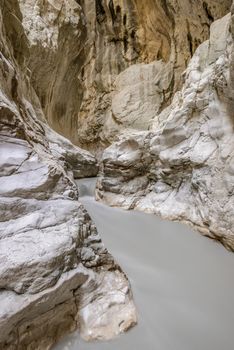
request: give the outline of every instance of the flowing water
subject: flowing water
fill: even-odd
[[[200,350],[234,350],[234,280],[233,276],[234,266],[234,254],[227,251],[220,245],[207,238],[203,237],[186,226],[178,223],[164,221],[155,216],[134,211],[127,211],[109,207],[95,201],[93,196],[95,184],[95,179],[82,179],[77,182],[80,189],[81,199],[95,223],[106,246],[125,271],[130,279],[139,315],[139,324],[129,332],[110,342],[102,342],[86,343],[80,340],[79,335],[75,333],[63,339],[54,349],[59,350]]]

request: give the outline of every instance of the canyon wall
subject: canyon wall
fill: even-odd
[[[47,349],[65,333],[78,328],[85,339],[108,339],[136,324],[136,313],[129,283],[124,273],[105,248],[86,210],[80,203],[75,179],[90,176],[96,176],[99,170],[96,158],[88,150],[94,151],[99,157],[104,148],[112,143],[103,153],[96,197],[112,205],[151,212],[172,220],[180,220],[194,226],[204,234],[221,241],[227,248],[234,250],[233,226],[234,156],[233,132],[234,118],[234,83],[233,16],[229,12],[231,1],[151,0],[76,0],[0,0],[0,76],[0,161],[1,165],[0,184],[0,349]]]
[[[29,52],[28,65],[31,83],[37,92],[49,124],[57,131],[68,138],[74,143],[96,152],[97,148],[102,149],[111,143],[119,132],[127,128],[147,130],[158,112],[170,103],[173,93],[181,88],[182,82],[181,76],[198,45],[208,38],[210,24],[227,13],[231,5],[231,0],[219,2],[215,0],[172,0],[168,1],[160,0],[81,0],[77,1],[47,0],[19,0],[23,21],[24,30],[29,42]],[[133,68],[123,73],[129,67]]]
[[[75,146],[52,130],[46,122],[39,99],[32,86],[27,65],[29,52],[28,42],[21,23],[22,18],[17,0],[9,0],[1,2],[0,11],[0,151],[0,329],[0,349],[48,349],[65,334],[78,328],[83,339],[109,339],[124,331],[136,323],[136,314],[129,283],[125,275],[103,245],[100,237],[88,213],[78,200],[78,189],[73,179],[88,176],[96,176],[98,169],[96,159],[90,153]]]
[[[229,14],[221,19],[216,21],[211,25],[210,38],[199,46],[189,64],[184,77],[185,81],[181,90],[175,94],[171,105],[164,109],[155,119],[149,131],[125,131],[118,141],[104,151],[102,161],[102,175],[98,183],[97,197],[111,205],[122,206],[126,208],[134,208],[154,213],[168,219],[183,221],[193,226],[204,234],[222,242],[229,249],[234,250],[233,212],[234,202],[234,108],[233,14]]]

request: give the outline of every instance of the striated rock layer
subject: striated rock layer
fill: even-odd
[[[22,350],[29,349],[48,349],[64,334],[78,328],[83,338],[88,340],[97,339],[109,339],[126,330],[136,323],[136,314],[129,283],[125,275],[105,248],[98,233],[87,212],[78,200],[78,190],[73,178],[96,175],[98,170],[96,159],[88,152],[73,145],[67,140],[50,129],[46,123],[39,99],[30,83],[30,74],[27,64],[29,50],[27,40],[21,22],[21,14],[16,0],[1,1],[0,14],[0,178],[0,349]]]
[[[154,122],[150,131],[133,132],[127,131],[120,137],[118,141],[105,150],[102,159],[102,176],[99,181],[97,193],[97,197],[111,205],[122,206],[126,208],[134,208],[157,214],[165,218],[184,221],[192,225],[204,234],[221,241],[227,248],[234,250],[234,141],[234,81],[233,16],[229,14],[211,25],[210,39],[199,46],[187,68],[184,78],[185,82],[181,91],[175,94],[171,105],[155,116]]]
[[[234,155],[233,133],[234,81],[233,18],[230,14],[213,23],[228,12],[232,1],[198,0],[143,1],[137,0],[0,0],[0,212],[0,349],[47,349],[65,333],[78,328],[85,339],[108,339],[136,324],[136,314],[128,279],[104,247],[94,225],[85,209],[78,201],[78,189],[73,179],[97,175],[98,167],[95,157],[68,141],[65,136],[77,144],[97,152],[115,139],[121,133],[120,139],[104,152],[101,167],[102,175],[98,184],[97,197],[111,204],[153,212],[169,219],[184,221],[193,225],[205,234],[217,239],[230,249],[234,249],[233,227]],[[181,75],[194,53],[185,74]]]
[[[74,142],[94,151],[110,144],[118,133],[126,128],[130,128],[147,130],[156,114],[169,104],[173,93],[181,87],[181,75],[198,45],[209,37],[209,27],[214,20],[223,16],[230,10],[231,0],[220,1],[214,0],[166,0],[68,0],[18,0],[22,14],[24,31],[29,43],[28,67],[30,80],[38,95],[47,119],[54,129]]]

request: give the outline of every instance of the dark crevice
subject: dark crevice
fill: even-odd
[[[127,16],[128,15],[124,14],[123,19],[123,25],[126,26],[127,20]]]
[[[11,81],[11,94],[14,101],[15,101],[18,95],[18,81],[15,73]]]
[[[106,18],[106,15],[105,10],[102,4],[102,0],[95,0],[96,14],[97,21],[99,24],[103,22]]]
[[[132,39],[135,39],[135,35],[136,33],[134,29],[132,30],[130,35]]]
[[[118,4],[116,7],[116,13],[119,14],[121,13],[121,8]]]
[[[191,58],[193,55],[193,47],[191,34],[192,33],[188,32],[187,37],[189,48]]]
[[[190,28],[188,20],[187,21],[187,37],[188,45],[191,58],[193,55],[193,40],[191,35]]]
[[[167,0],[161,0],[161,4],[164,11],[168,18],[170,18],[170,14],[167,3]]]
[[[113,0],[110,0],[109,2],[109,6],[108,4],[110,12],[112,20],[113,23],[116,19],[116,15],[114,7]]]
[[[172,7],[168,2],[167,0],[160,0],[162,8],[163,8],[164,12],[169,19],[170,19],[173,26],[174,28],[175,24],[175,21],[174,16],[172,12],[174,12]]]
[[[212,22],[214,21],[214,18],[206,2],[204,0],[203,5],[203,7],[209,20]]]
[[[122,38],[118,38],[114,37],[110,39],[109,42],[111,43],[118,44],[116,43],[121,42],[124,40]]]
[[[125,31],[123,39],[124,48],[124,52],[126,53],[128,48],[128,35],[127,31]]]

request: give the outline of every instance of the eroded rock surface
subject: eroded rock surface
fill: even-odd
[[[75,146],[63,137],[55,133],[46,123],[39,99],[30,83],[27,61],[28,45],[21,22],[21,16],[17,0],[1,1],[0,14],[0,161],[0,339],[0,349],[49,349],[53,343],[66,333],[78,328],[85,339],[109,339],[126,330],[136,323],[136,313],[128,280],[114,260],[103,245],[100,237],[86,210],[78,201],[78,190],[73,178],[96,175],[98,170],[96,159],[90,153]]]
[[[209,37],[209,27],[214,20],[223,16],[230,10],[231,0],[220,1],[212,0],[172,0],[168,1],[140,0],[92,0],[78,1],[49,0],[43,1],[19,0],[23,21],[24,32],[29,42],[28,66],[30,71],[30,80],[38,95],[47,119],[54,129],[74,142],[96,152],[112,142],[116,135],[122,130],[129,127],[136,129],[147,129],[153,117],[169,103],[173,93],[182,86],[181,75],[198,45]],[[139,106],[139,94],[141,98],[141,106]]]
[[[217,239],[230,249],[234,249],[233,227],[234,153],[233,135],[234,83],[233,16],[229,15],[213,23],[228,12],[232,0],[219,1],[214,0],[200,1],[182,0],[159,1],[105,0],[70,1],[54,0],[1,0],[0,29],[0,207],[0,349],[47,349],[65,333],[78,328],[85,339],[108,339],[136,324],[136,313],[128,280],[103,245],[94,225],[85,209],[78,201],[78,191],[74,178],[97,175],[98,169],[95,157],[56,133],[51,127],[77,144],[97,152],[116,139],[116,135],[122,133],[117,142],[104,151],[102,164],[102,174],[98,186],[97,197],[110,204],[148,211],[173,220],[180,220],[192,224],[205,234]],[[187,72],[180,77],[189,62]]]
[[[118,141],[105,150],[102,161],[102,176],[98,184],[97,197],[110,204],[130,208],[135,208],[160,215],[165,218],[184,221],[194,226],[204,234],[221,241],[228,248],[234,250],[233,214],[234,200],[234,179],[233,175],[234,157],[234,130],[233,49],[233,16],[229,14],[213,23],[211,27],[210,39],[201,44],[196,51],[185,73],[185,82],[181,91],[175,94],[172,104],[157,115],[150,131],[144,132],[125,132]]]

